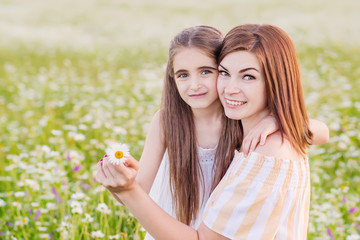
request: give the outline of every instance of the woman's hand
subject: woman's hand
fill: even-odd
[[[243,153],[247,154],[254,151],[258,145],[258,144],[263,145],[264,145],[267,137],[278,130],[278,126],[276,121],[274,117],[272,116],[268,116],[264,118],[253,128],[252,128],[245,138],[243,139],[242,146],[241,148]]]
[[[101,184],[114,194],[130,190],[133,188],[138,169],[138,161],[131,156],[127,156],[125,162],[120,164],[116,165],[109,163],[107,158],[105,158],[97,164],[97,171],[95,177],[96,181]]]

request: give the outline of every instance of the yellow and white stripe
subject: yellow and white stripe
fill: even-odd
[[[255,152],[250,154],[246,157],[243,153],[236,152],[232,163],[224,177],[212,194],[207,204],[203,218],[204,223],[213,230],[231,239],[249,239],[253,240],[260,239],[306,239],[308,222],[310,195],[309,168],[307,159],[299,161],[264,156]]]

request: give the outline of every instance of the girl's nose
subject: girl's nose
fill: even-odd
[[[192,80],[191,78],[191,87],[190,85],[191,90],[195,91],[200,89],[201,88],[201,84],[199,80],[199,78],[198,80],[195,76]]]

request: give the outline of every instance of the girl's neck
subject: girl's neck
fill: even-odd
[[[193,109],[194,119],[196,134],[197,143],[199,147],[206,148],[213,148],[217,146],[220,136],[222,130],[223,120],[223,113],[222,106],[223,105],[219,104],[218,108],[206,109]]]
[[[269,110],[265,109],[264,111],[260,112],[255,115],[248,118],[242,119],[241,119],[243,130],[243,137],[245,138],[248,133],[264,118],[269,115]]]
[[[222,106],[220,102],[221,101],[218,101],[210,107],[206,108],[199,108],[195,109],[193,108],[192,110],[195,122],[200,121],[212,121],[221,118],[223,110],[222,111]]]

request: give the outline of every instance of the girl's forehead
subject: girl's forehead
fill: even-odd
[[[198,66],[207,66],[207,65],[216,67],[216,58],[212,57],[207,54],[202,50],[197,48],[182,48],[181,50],[176,52],[173,59],[173,64],[174,68],[190,68]]]

